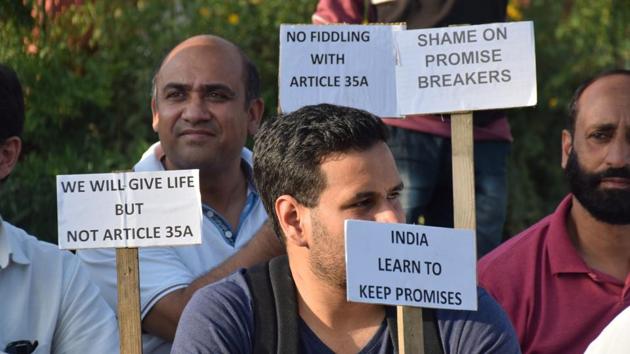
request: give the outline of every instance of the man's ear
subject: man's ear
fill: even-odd
[[[565,169],[568,161],[569,156],[573,148],[573,138],[571,134],[568,130],[564,129],[562,132],[562,150],[561,165],[563,169]]]
[[[256,98],[250,102],[248,109],[248,124],[247,128],[249,136],[253,136],[256,132],[261,122],[264,111],[264,101],[260,98]]]
[[[155,95],[151,100],[152,121],[152,127],[154,131],[154,132],[158,132],[159,114],[158,114],[156,98],[155,99]]]
[[[14,136],[7,138],[4,142],[0,143],[0,180],[2,180],[8,176],[11,173],[17,162],[21,151],[21,138]]]
[[[282,195],[276,199],[275,206],[275,211],[281,228],[285,236],[287,245],[292,244],[301,247],[308,247],[307,237],[305,231],[304,223],[306,219],[307,208],[303,207],[296,199],[289,195]]]

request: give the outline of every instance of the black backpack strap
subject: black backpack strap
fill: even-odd
[[[254,316],[254,331],[253,352],[270,354],[275,353],[298,353],[299,343],[299,333],[298,312],[295,288],[288,265],[287,256],[281,256],[273,259],[269,262],[247,270],[244,275],[252,295]]]
[[[394,349],[394,353],[399,353],[398,333],[397,328],[397,308],[393,306],[386,306],[386,316],[388,327],[390,339],[392,341]]]
[[[249,269],[245,273],[245,277],[252,295],[254,316],[254,333],[253,352],[269,354],[276,353],[299,353],[299,319],[295,285],[292,279],[286,256],[280,256],[273,259],[269,262]],[[423,307],[423,331],[426,354],[443,354],[444,351],[439,333],[438,323],[433,309]],[[396,354],[398,351],[397,316],[395,307],[387,306],[386,310],[389,332]]]
[[[444,350],[442,344],[437,319],[435,315],[435,310],[430,308],[422,308],[423,330],[424,348],[426,354],[444,354]],[[397,312],[396,307],[388,306],[386,309],[386,313],[390,338],[394,346],[395,353],[399,353],[399,348],[397,326]]]
[[[276,353],[276,338],[277,334],[275,306],[269,274],[269,264],[265,263],[249,269],[244,273],[245,278],[248,284],[252,296],[254,319],[254,324],[253,353],[264,353],[269,354]]]
[[[299,349],[299,319],[296,291],[294,282],[292,278],[288,263],[288,258],[284,256],[273,258],[269,263],[269,270],[275,299],[277,323],[279,336],[278,337],[278,353],[298,353]]]

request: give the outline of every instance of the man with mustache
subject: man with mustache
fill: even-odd
[[[517,332],[523,353],[583,353],[589,344],[614,317],[630,305],[630,70],[615,70],[605,72],[586,82],[578,88],[570,106],[569,128],[562,132],[562,164],[572,192],[561,202],[556,211],[498,248],[479,261],[478,274],[480,285],[487,289],[506,310]]]
[[[262,116],[264,105],[260,96],[259,79],[256,67],[235,44],[216,36],[200,35],[188,39],[178,45],[166,56],[154,78],[151,105],[153,115],[152,126],[159,136],[160,142],[152,146],[134,167],[134,171],[151,171],[185,169],[199,169],[200,190],[203,207],[202,244],[193,246],[143,248],[139,250],[140,272],[140,295],[144,353],[168,353],[182,310],[196,289],[228,275],[239,267],[246,267],[268,259],[282,251],[282,247],[266,222],[267,216],[252,178],[251,150],[244,148],[247,137],[255,133]],[[113,249],[78,252],[110,304],[115,309],[117,304],[115,255]]]

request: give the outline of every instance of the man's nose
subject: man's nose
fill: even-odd
[[[197,95],[193,95],[188,101],[185,106],[182,114],[182,118],[190,122],[194,122],[202,120],[206,120],[210,119],[210,112],[207,106],[207,102]]]
[[[606,158],[606,164],[610,167],[618,168],[630,165],[630,139],[626,136],[620,136],[623,134],[618,134],[615,138],[610,144],[607,151]]]
[[[404,223],[405,221],[404,214],[401,207],[399,201],[393,202],[387,202],[375,215],[375,221],[385,223]]]

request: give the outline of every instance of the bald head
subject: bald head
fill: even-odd
[[[152,81],[152,95],[153,99],[157,99],[157,92],[158,82],[160,79],[160,75],[164,67],[170,63],[176,58],[184,53],[196,52],[200,55],[211,53],[221,53],[228,56],[233,56],[242,62],[242,78],[245,94],[245,104],[248,105],[251,101],[260,97],[260,80],[257,68],[238,46],[227,40],[215,35],[204,34],[191,37],[180,43],[169,52],[163,60]]]
[[[176,56],[184,51],[192,49],[206,48],[219,51],[223,50],[226,51],[233,51],[240,54],[240,49],[232,43],[220,37],[212,35],[198,35],[187,39],[179,44],[169,52],[162,62],[159,71],[158,69],[158,74],[162,67]]]
[[[613,76],[619,77],[622,81],[616,80],[622,82],[625,77],[626,80],[630,78],[630,70],[626,69],[615,69],[611,70],[605,71],[589,79],[581,84],[576,90],[569,104],[569,112],[568,129],[572,134],[575,130],[575,128],[577,117],[581,108],[580,100],[584,92],[590,87],[597,82],[603,79]]]

